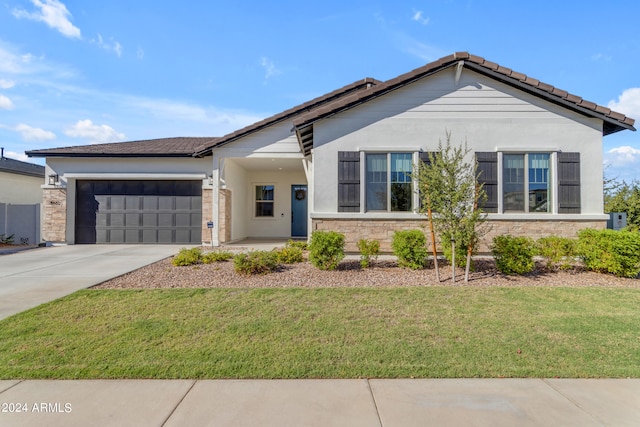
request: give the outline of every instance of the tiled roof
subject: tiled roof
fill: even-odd
[[[285,111],[228,134],[217,139],[213,144],[209,143],[203,144],[194,155],[203,156],[211,153],[212,148],[218,147],[251,133],[284,120],[288,120],[324,105],[334,102],[355,93],[365,92],[370,88],[382,83],[374,78],[367,78],[357,81],[307,102],[291,108]]]
[[[3,156],[0,159],[0,171],[5,172],[23,175],[38,177],[45,177],[45,167],[40,165],[24,162],[13,159],[7,158]]]
[[[173,138],[167,138],[115,143],[98,144],[27,151],[26,154],[32,157],[147,157],[191,157],[198,148],[204,144],[210,144],[216,141],[218,138],[210,137],[175,137]]]
[[[615,111],[586,100],[533,78],[466,52],[458,52],[447,56],[377,85],[369,91],[355,93],[298,117],[294,121],[294,126],[300,129],[318,120],[341,111],[351,108],[401,87],[414,81],[444,69],[458,64],[506,83],[546,99],[590,116],[594,116],[604,120],[604,136],[624,129],[636,130],[633,127],[635,120]]]

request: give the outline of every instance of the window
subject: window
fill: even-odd
[[[411,211],[413,197],[411,173],[412,169],[412,153],[367,153],[366,158],[365,183],[366,187],[366,211]]]
[[[528,154],[503,154],[503,200],[504,212],[551,212],[550,194],[550,153],[530,153]]]
[[[259,185],[255,187],[255,217],[274,217],[274,185]]]

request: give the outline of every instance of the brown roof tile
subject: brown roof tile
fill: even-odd
[[[217,139],[213,137],[177,137],[126,142],[88,145],[57,148],[36,150],[25,152],[31,157],[79,156],[92,157],[138,157],[142,156],[165,157],[190,157],[198,147],[207,142],[211,143]]]

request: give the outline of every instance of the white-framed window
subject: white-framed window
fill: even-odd
[[[551,153],[502,153],[502,211],[506,213],[520,212],[535,213],[552,213],[552,186]]]
[[[365,153],[365,211],[411,212],[413,208],[413,187],[411,174],[413,170],[413,153],[408,152],[388,153]]]
[[[263,185],[255,185],[254,199],[255,211],[255,218],[273,218],[274,214],[275,186],[272,184],[267,184]]]

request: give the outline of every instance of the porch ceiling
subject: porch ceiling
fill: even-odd
[[[246,170],[257,171],[282,172],[300,172],[303,168],[302,159],[298,158],[230,158],[227,160],[231,160]]]

